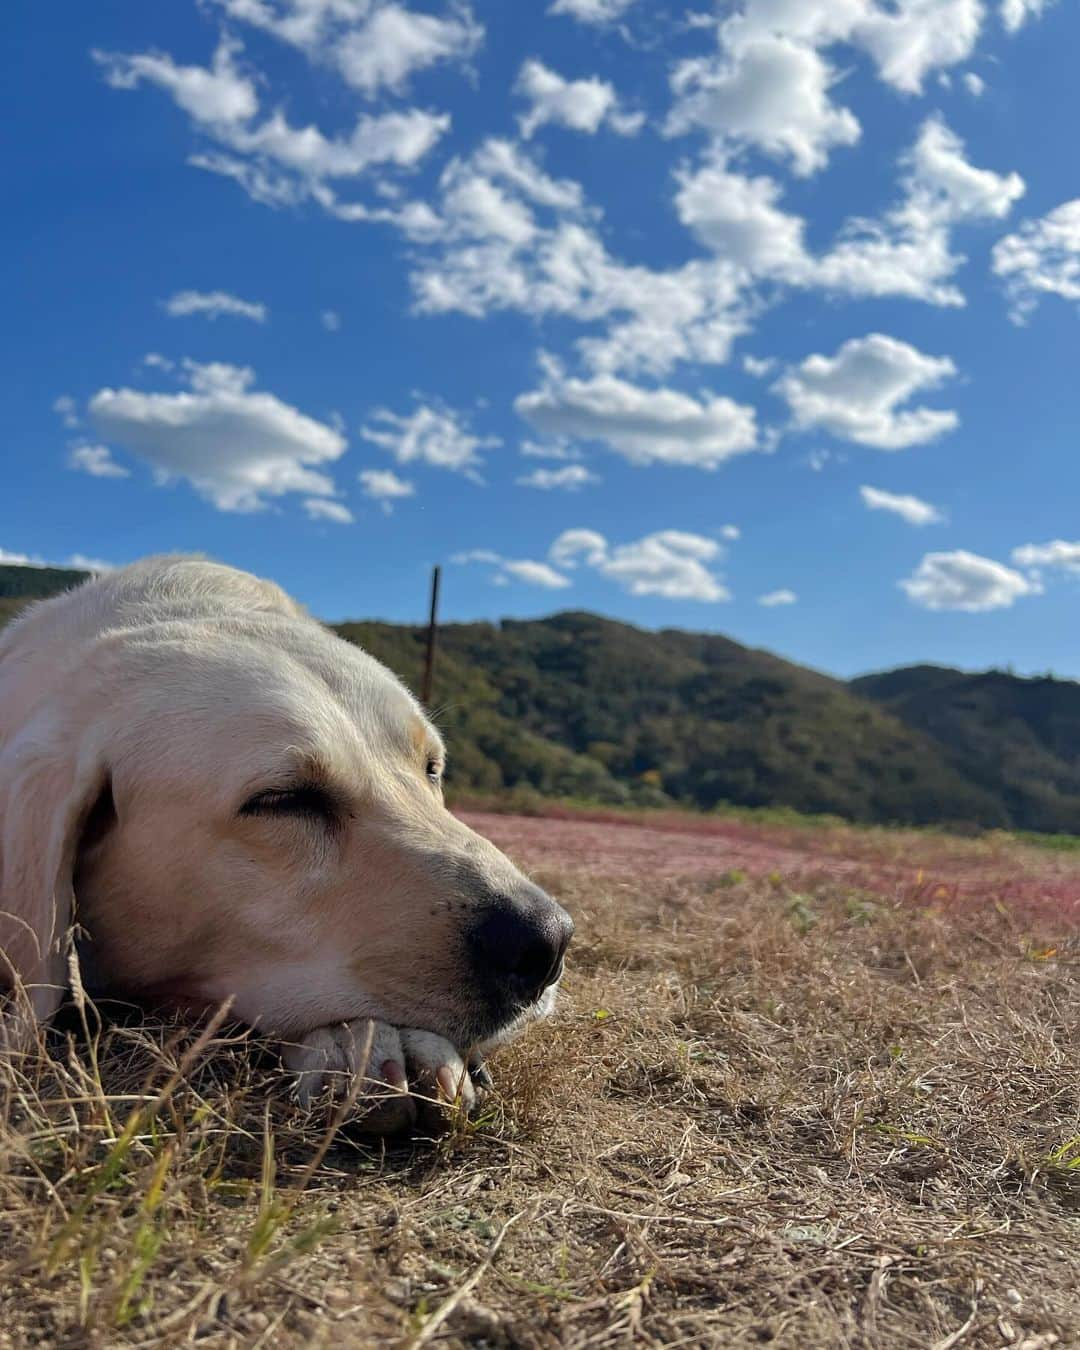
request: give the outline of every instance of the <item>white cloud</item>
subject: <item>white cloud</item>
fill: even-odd
[[[734,542],[741,538],[741,531],[739,527],[730,524],[721,527],[720,536],[725,540]]]
[[[723,157],[712,156],[693,173],[684,166],[677,174],[676,208],[682,223],[721,258],[758,278],[772,279],[793,286],[855,296],[901,296],[939,305],[963,305],[964,297],[950,280],[965,260],[952,252],[952,231],[959,225],[1003,218],[1025,189],[1019,174],[1000,174],[969,163],[963,143],[939,117],[924,120],[913,146],[900,159],[902,198],[879,219],[852,218],[844,224],[832,245],[817,255],[806,249],[804,219],[782,209],[780,185],[768,177],[751,178],[734,172]]]
[[[503,184],[536,206],[562,212],[576,212],[584,207],[584,194],[580,185],[572,180],[553,178],[542,170],[537,163],[510,141],[490,138],[483,142],[464,164],[465,168]],[[455,180],[455,168],[459,161],[448,168],[446,178],[452,184]]]
[[[450,117],[414,108],[359,117],[348,135],[326,136],[316,125],[293,127],[279,108],[260,122],[255,81],[239,72],[233,60],[240,47],[223,38],[209,68],[177,65],[168,54],[150,53],[126,54],[93,52],[112,88],[130,90],[147,83],[163,90],[191,117],[201,132],[231,153],[197,153],[188,160],[194,165],[236,180],[255,200],[272,205],[293,204],[310,197],[335,215],[345,213],[329,183],[339,179],[354,179],[374,168],[412,168],[426,156],[449,128]],[[357,219],[398,219],[398,212],[356,206]],[[237,0],[251,14],[257,10],[270,12],[259,0]]]
[[[896,0],[886,6],[868,5],[866,14],[856,25],[852,33],[853,40],[868,51],[876,62],[882,79],[906,93],[921,93],[925,78],[931,71],[945,69],[970,58],[978,39],[984,12],[983,0]]]
[[[733,341],[746,332],[763,302],[749,289],[757,279],[854,296],[903,296],[936,304],[963,304],[963,296],[950,279],[965,259],[951,251],[951,232],[957,225],[1002,217],[1024,188],[1018,174],[1001,175],[969,164],[962,142],[937,118],[923,123],[915,143],[901,161],[902,200],[879,220],[850,220],[832,246],[816,257],[807,250],[803,219],[783,210],[779,186],[769,178],[739,175],[714,151],[696,171],[683,166],[677,175],[676,206],[684,223],[716,252],[667,271],[625,264],[612,257],[598,234],[579,184],[550,178],[522,152],[504,141],[486,141],[474,155],[451,162],[440,181],[441,201],[414,238],[433,247],[417,260],[412,277],[418,311],[425,313],[461,312],[478,319],[500,309],[571,320],[600,328],[579,338],[576,348],[596,373],[662,376],[680,362],[721,363],[729,358]]]
[[[966,72],[963,77],[964,86],[972,97],[976,98],[980,98],[986,90],[986,81],[975,72]]]
[[[368,469],[360,471],[358,478],[361,483],[364,495],[378,502],[385,515],[393,512],[393,502],[415,496],[415,487],[413,483],[400,477],[391,470]]]
[[[1043,590],[1036,577],[1026,576],[989,558],[958,549],[951,553],[928,553],[911,576],[898,584],[921,609],[958,610],[971,614],[993,609],[1008,609],[1026,595],[1039,595]]]
[[[531,458],[547,459],[564,462],[581,460],[582,456],[581,452],[564,441],[556,439],[549,442],[538,442],[526,440],[521,443],[520,452],[524,457]]]
[[[99,445],[81,444],[73,447],[68,458],[69,467],[79,470],[95,477],[110,478],[125,478],[130,476],[130,470],[113,460],[111,450],[107,446]]]
[[[584,379],[562,377],[560,372],[551,372],[543,388],[517,397],[514,409],[544,434],[604,444],[636,465],[661,464],[691,466],[711,470],[734,456],[758,449],[755,410],[722,396],[697,398],[668,388],[645,389],[606,374]]]
[[[536,211],[551,213],[557,218],[582,214],[584,197],[578,183],[550,178],[535,162],[509,141],[489,139],[465,159],[453,159],[440,177],[440,209],[421,225],[420,241],[443,245],[444,253],[421,264],[412,276],[419,309],[429,312],[459,310],[476,318],[494,308],[542,309],[559,307],[556,295],[539,296],[541,277],[527,274],[537,270],[534,254],[539,242],[550,233],[550,226],[539,222]]]
[[[189,165],[235,182],[252,200],[273,208],[293,207],[309,196],[314,196],[315,187],[314,183],[305,183],[264,163],[253,160],[247,161],[241,157],[212,151],[190,154],[187,161]],[[336,202],[334,194],[327,188],[325,199],[321,202],[329,211]]]
[[[962,292],[948,282],[963,260],[951,254],[948,229],[938,225],[923,230],[921,223],[910,221],[902,209],[880,220],[864,219],[849,221],[831,249],[807,268],[805,275],[808,283],[835,294],[862,297],[903,297],[939,306],[962,306],[965,302]]]
[[[869,53],[882,80],[907,93],[919,93],[928,74],[935,70],[944,70],[969,58],[976,44],[984,14],[984,0],[749,0],[740,11],[720,25],[719,32],[725,48],[735,52],[766,36],[779,36],[811,49],[824,49],[843,42]]]
[[[432,114],[418,109],[360,117],[349,135],[342,137],[326,137],[316,126],[292,127],[279,110],[253,129],[231,132],[227,142],[238,150],[312,180],[356,177],[373,165],[392,164],[402,167],[412,166],[425,157],[450,126],[449,116]]]
[[[341,524],[354,524],[354,518],[350,510],[341,502],[324,498],[310,498],[303,501],[303,505],[309,517],[314,520],[323,520]]]
[[[205,128],[222,129],[241,126],[256,116],[259,105],[254,81],[239,72],[232,60],[239,49],[236,43],[223,39],[218,45],[210,67],[178,66],[168,54],[151,52],[132,55],[113,54],[95,50],[92,55],[104,71],[106,82],[114,89],[132,90],[144,83],[158,87],[170,95],[179,107]]]
[[[915,144],[906,161],[909,210],[918,210],[930,219],[953,223],[967,219],[1000,219],[1007,215],[1016,201],[1026,191],[1023,179],[1015,172],[1003,175],[973,166],[965,159],[965,143],[938,117],[931,117],[923,123]]]
[[[1012,318],[1022,323],[1034,310],[1044,296],[1053,295],[1072,302],[1080,302],[1080,197],[1062,204],[1040,218],[1023,222],[1015,233],[1005,236],[995,246],[993,252],[993,270],[1003,281],[1012,304]]]
[[[524,559],[508,559],[490,550],[479,549],[457,554],[450,561],[459,565],[477,563],[490,566],[495,569],[492,579],[496,584],[506,585],[511,578],[532,585],[548,589],[566,589],[572,584],[570,580],[546,562]]]
[[[523,151],[505,141],[489,140],[465,160],[454,160],[442,175],[440,208],[427,223],[422,241],[435,247],[417,261],[412,276],[417,310],[425,314],[459,312],[478,319],[498,310],[514,310],[535,317],[553,316],[603,326],[599,333],[578,339],[578,349],[593,370],[663,373],[680,361],[723,362],[749,321],[741,272],[727,261],[698,259],[666,272],[625,265],[612,258],[591,225],[580,184],[548,177]]]
[[[571,585],[570,580],[556,571],[546,563],[529,560],[509,560],[503,562],[503,569],[512,576],[527,583],[553,589],[562,589]]]
[[[372,11],[374,0],[214,0],[231,20],[246,23],[271,34],[280,40],[312,54],[339,35],[338,26],[362,22]]]
[[[935,506],[913,495],[895,494],[866,485],[860,487],[860,496],[865,506],[869,509],[889,512],[898,516],[912,526],[921,527],[942,523],[945,518],[942,512]]]
[[[223,315],[246,318],[258,323],[264,323],[269,313],[264,303],[247,301],[223,291],[203,292],[185,290],[176,293],[162,304],[169,317],[181,317],[201,315],[213,320]]]
[[[908,344],[881,334],[873,334],[844,343],[835,356],[813,355],[789,370],[773,388],[787,400],[797,429],[824,429],[839,438],[884,450],[897,450],[931,441],[956,428],[960,420],[954,411],[904,407],[916,393],[934,388],[957,373],[952,359],[927,356]]]
[[[320,321],[325,330],[329,332],[336,332],[340,330],[342,325],[341,317],[335,310],[323,310],[320,316]]]
[[[61,419],[64,426],[69,429],[77,429],[81,424],[75,399],[69,395],[60,395],[53,402],[52,409]]]
[[[0,548],[0,564],[22,566],[48,566],[43,561],[32,559],[29,555]]]
[[[1080,574],[1080,542],[1069,542],[1061,540],[1056,540],[1040,545],[1029,544],[1013,549],[1012,561],[1019,566],[1031,568],[1048,567],[1057,568],[1073,574]]]
[[[565,15],[584,23],[599,26],[610,24],[623,16],[635,2],[635,0],[554,0],[547,13],[554,15]]]
[[[201,364],[185,362],[188,390],[170,394],[103,388],[90,399],[89,413],[103,437],[122,446],[154,467],[161,481],[183,478],[222,511],[253,511],[265,507],[270,499],[294,492],[314,497],[332,497],[335,484],[321,469],[340,458],[348,443],[337,429],[303,414],[274,395],[253,389],[254,371],[222,363]]]
[[[964,305],[964,296],[950,281],[965,259],[951,252],[951,230],[958,224],[1003,218],[1025,190],[1024,180],[1016,173],[1002,175],[969,164],[963,143],[939,117],[925,120],[915,143],[901,161],[903,199],[879,220],[855,219],[847,223],[835,245],[819,258],[795,267],[791,280],[841,293],[864,296],[903,296],[942,306]]]
[[[572,568],[578,565],[582,558],[591,566],[595,566],[607,556],[607,540],[598,532],[584,528],[576,528],[564,531],[554,542],[549,550],[549,557],[557,566]]]
[[[549,556],[554,565],[569,569],[583,563],[636,597],[654,595],[670,599],[716,602],[730,600],[730,594],[722,580],[708,566],[722,556],[722,548],[716,541],[685,531],[664,530],[627,544],[612,546],[603,535],[589,529],[570,529],[560,535],[551,546]]]
[[[377,409],[369,423],[360,429],[360,434],[367,440],[390,452],[401,465],[419,461],[438,468],[475,475],[482,463],[479,451],[500,446],[501,440],[496,437],[479,437],[470,430],[461,414],[451,409],[421,403],[410,415],[398,415],[387,409]]]
[[[384,88],[400,94],[413,75],[438,63],[468,60],[479,49],[484,37],[484,28],[476,22],[467,6],[461,5],[451,14],[443,17],[411,11],[398,4],[381,4],[363,23],[346,34],[334,47],[337,64],[347,83],[372,99]]]
[[[731,41],[733,30],[728,29],[728,48],[716,57],[688,59],[676,65],[671,81],[675,100],[667,125],[668,135],[679,135],[696,128],[712,135],[720,145],[736,148],[751,146],[771,156],[789,158],[795,172],[805,176],[823,168],[833,147],[853,145],[860,137],[860,125],[851,111],[835,106],[828,95],[836,77],[819,51],[775,33],[764,32],[747,40]]]
[[[723,161],[712,162],[692,173],[684,168],[677,173],[678,190],[674,201],[680,221],[710,249],[754,273],[794,272],[805,264],[804,223],[799,217],[784,213],[777,205],[781,194],[780,186],[768,177],[750,178],[731,172]]]
[[[232,20],[247,23],[273,35],[281,40],[304,50],[314,50],[324,38],[331,23],[337,17],[360,19],[370,10],[369,0],[312,0],[215,0]]]
[[[585,486],[599,482],[599,477],[586,469],[582,464],[571,464],[559,469],[538,468],[531,473],[516,480],[518,485],[543,490],[558,490],[575,491]]]
[[[912,576],[898,583],[912,601],[920,607],[935,611],[980,612],[1011,607],[1017,599],[1041,593],[1042,587],[1036,578],[1028,577],[993,560],[961,550],[947,553],[932,553],[925,556]]]
[[[513,195],[492,178],[477,174],[463,174],[455,181],[444,180],[444,218],[448,223],[448,233],[460,237],[497,241],[496,249],[516,250],[531,243],[538,233],[534,214],[530,206]],[[494,249],[489,253],[493,261],[497,255]]]
[[[109,572],[115,569],[116,564],[79,553],[75,553],[70,556],[65,565],[70,567],[95,573]]]
[[[775,358],[758,358],[748,354],[742,358],[742,366],[744,371],[753,378],[763,378],[771,373],[776,367],[777,363]]]
[[[620,109],[618,97],[612,85],[597,78],[567,80],[538,60],[530,59],[523,64],[514,87],[516,92],[529,102],[529,108],[518,120],[522,136],[529,140],[541,126],[549,124],[592,135],[604,124],[620,135],[635,135],[646,120],[642,113],[632,114]]]
[[[751,310],[744,296],[740,273],[725,260],[696,260],[668,272],[619,264],[594,253],[599,269],[590,270],[591,241],[579,255],[575,245],[586,241],[569,239],[566,251],[555,249],[550,257],[557,276],[562,263],[584,263],[581,318],[606,318],[608,326],[602,336],[579,339],[577,348],[588,365],[597,372],[664,375],[679,363],[723,364],[728,360],[734,341],[748,329]]]
[[[712,27],[719,43],[716,54],[682,61],[672,76],[674,102],[667,131],[676,135],[695,127],[708,133],[723,154],[749,146],[775,156],[789,157],[796,172],[805,175],[823,168],[833,148],[854,144],[861,130],[852,112],[835,104],[832,95],[837,79],[826,55],[840,43],[869,54],[882,80],[907,94],[920,94],[929,75],[946,71],[973,56],[986,11],[985,0],[746,0],[710,25],[706,16],[693,16],[693,27]],[[1005,26],[1014,31],[1029,16],[1041,12],[1051,0],[1000,0]],[[982,93],[982,81],[970,73],[964,79],[970,93]]]
[[[252,25],[305,52],[311,60],[335,66],[348,84],[371,99],[384,90],[401,94],[412,76],[441,62],[462,62],[471,57],[483,42],[484,30],[464,3],[457,3],[443,16],[417,12],[391,0],[216,0],[230,19]]]
[[[798,602],[798,595],[790,589],[778,589],[760,596],[757,603],[761,606],[768,608],[782,607],[794,605]]]
[[[1007,31],[1014,33],[1020,29],[1029,18],[1038,18],[1054,0],[1001,0],[1001,15],[1002,21]]]
[[[723,46],[737,50],[745,44],[770,35],[780,35],[792,41],[813,47],[827,47],[837,42],[847,40],[855,25],[866,13],[873,0],[746,0],[729,18],[714,22]]]
[[[50,567],[63,568],[95,572],[104,572],[113,570],[114,564],[101,560],[88,557],[80,553],[76,553],[61,561],[47,561],[38,556],[7,550],[0,548],[0,564],[40,568]]]
[[[143,358],[143,364],[148,367],[161,370],[164,372],[171,372],[175,367],[175,362],[159,353],[153,352],[146,354]]]

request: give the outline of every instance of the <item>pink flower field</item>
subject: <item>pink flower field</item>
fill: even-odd
[[[1036,922],[1080,927],[1080,855],[1026,844],[1002,834],[972,841],[924,831],[776,825],[670,814],[642,822],[605,815],[516,816],[469,810],[460,814],[526,868],[548,872],[586,872],[614,880],[698,880],[767,879],[794,891],[836,882],[872,899],[970,911],[981,905],[1000,905]]]

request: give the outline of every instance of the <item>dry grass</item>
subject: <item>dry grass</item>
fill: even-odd
[[[560,1017],[494,1062],[501,1091],[478,1121],[382,1150],[295,1114],[272,1057],[232,1032],[130,1023],[88,1037],[76,1024],[53,1034],[47,1052],[5,1069],[0,1176],[0,1346],[468,1344],[472,1346],[743,1345],[830,1347],[1074,1346],[1080,1343],[1080,946],[1050,918],[1039,932],[995,903],[953,915],[879,898],[830,877],[795,892],[778,877],[610,880],[577,872],[542,877],[575,911],[580,931]]]

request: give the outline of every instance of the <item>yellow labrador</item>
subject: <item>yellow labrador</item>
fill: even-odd
[[[470,1058],[551,1011],[573,925],[563,909],[519,872],[502,853],[451,815],[442,801],[443,742],[417,703],[386,667],[317,624],[277,587],[246,573],[196,559],[158,557],[124,568],[31,608],[0,636],[0,980],[10,1004],[46,1021],[63,1001],[74,931],[85,984],[94,991],[203,1009],[230,997],[240,1018],[280,1039],[305,1100],[324,1089],[328,1074],[361,1074],[396,1091],[393,1108],[377,1115],[386,1130],[405,1124],[413,1108],[405,1086],[458,1092],[471,1103]]]

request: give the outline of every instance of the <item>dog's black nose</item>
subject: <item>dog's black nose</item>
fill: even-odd
[[[501,897],[485,910],[470,933],[470,945],[477,972],[485,983],[499,987],[518,1002],[532,1003],[561,976],[564,955],[574,931],[573,923],[566,911],[540,889],[531,887],[520,894]]]

